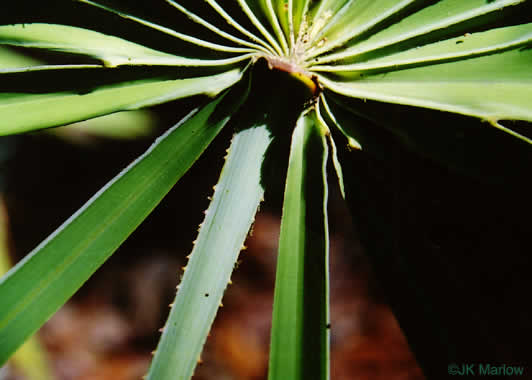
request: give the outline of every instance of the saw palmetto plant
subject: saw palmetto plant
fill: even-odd
[[[488,133],[492,141],[515,145],[516,150],[530,152],[527,124],[532,121],[532,24],[527,0],[162,0],[147,2],[104,0],[63,1],[27,5],[23,2],[1,12],[0,44],[12,54],[26,54],[39,60],[30,66],[5,61],[0,67],[0,135],[11,135],[59,126],[120,111],[127,111],[191,97],[197,107],[164,134],[141,156],[121,172],[0,280],[0,360],[1,364],[61,306],[92,275],[150,213],[224,127],[234,131],[223,168],[182,277],[175,300],[148,373],[147,379],[187,379],[191,377],[235,264],[272,175],[284,177],[285,186],[276,280],[269,369],[269,379],[325,379],[329,377],[328,240],[327,209],[328,186],[337,186],[348,203],[355,188],[347,183],[358,174],[348,165],[351,155],[368,155],[382,161],[388,158],[382,136],[387,135],[406,149],[445,166],[474,174],[476,165],[467,165],[463,148],[482,146],[482,138],[464,141],[464,132]],[[420,115],[418,109],[433,117],[431,122],[408,119],[405,114]],[[411,342],[423,368],[423,354],[413,337]],[[489,156],[493,146],[479,150]],[[284,142],[289,149],[275,149]]]

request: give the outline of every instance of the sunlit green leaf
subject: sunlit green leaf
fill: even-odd
[[[308,20],[307,13],[309,10],[311,0],[289,0],[290,9],[291,15],[290,17],[292,21],[295,37],[297,39],[301,32],[302,27],[308,25]]]
[[[21,24],[0,26],[0,44],[30,48],[44,49],[61,52],[65,52],[83,55],[99,59],[108,67],[115,67],[121,65],[157,65],[180,66],[211,66],[228,64],[226,60],[205,60],[180,57],[154,50],[116,37],[85,29],[70,26],[38,23],[32,24]]]
[[[315,49],[310,49],[309,52],[314,56],[328,51],[367,31],[384,20],[416,2],[418,0],[404,0],[400,1],[394,0],[349,0],[327,23],[312,39],[317,42]]]
[[[8,68],[19,67],[25,67],[36,66],[41,64],[41,62],[35,59],[31,58],[19,53],[15,52],[8,48],[0,46],[0,73],[4,69]]]
[[[264,154],[271,141],[270,133],[265,126],[242,130],[235,135],[211,203],[207,211],[188,263],[161,340],[158,347],[147,379],[162,380],[187,379],[191,377],[228,283],[236,260],[252,223],[264,190],[261,184],[261,167]]]
[[[318,124],[316,114],[310,114],[301,116],[293,133],[285,191],[276,277],[269,372],[269,380],[293,379],[329,379],[329,335],[328,282],[328,234],[326,206],[327,198],[326,176],[327,146],[322,126]]]
[[[424,66],[432,64],[471,58],[502,52],[506,50],[524,47],[532,43],[532,23],[494,29],[484,32],[463,35],[458,37],[418,47],[361,63],[328,65],[316,65],[311,68],[317,71],[339,72],[348,71],[356,72],[397,70],[415,66]]]
[[[263,46],[273,54],[275,55],[276,53],[273,47],[271,46],[265,41],[255,34],[244,27],[231,15],[222,7],[214,0],[205,0],[221,17],[225,19],[228,24],[251,39],[251,40],[260,44]]]
[[[237,37],[231,34],[224,31],[220,28],[192,12],[174,0],[165,0],[170,4],[183,13],[192,20],[217,34],[224,38],[241,45],[250,47],[268,53],[268,49],[264,49],[264,47]]]
[[[109,12],[120,16],[146,26],[153,29],[174,37],[183,41],[197,45],[206,48],[219,51],[231,52],[238,53],[238,52],[242,53],[250,52],[250,48],[234,47],[210,42],[204,39],[178,32],[174,30],[154,23],[135,16],[104,5],[94,1],[88,0],[75,0],[83,3],[94,6]]]
[[[349,81],[339,81],[321,77],[319,78],[329,89],[347,96],[442,110],[479,117],[490,122],[498,128],[497,120],[508,119],[532,121],[532,71],[529,66],[532,61],[532,49],[507,51],[503,53],[465,60],[373,75]]]
[[[210,143],[242,101],[241,92],[220,97],[206,106],[200,111],[190,116],[161,136],[151,148],[99,191],[77,212],[21,261],[0,280],[0,365],[62,305],[66,302],[89,277],[106,260],[149,214]]]
[[[280,44],[282,48],[283,54],[289,54],[289,45],[288,41],[287,36],[283,27],[286,28],[286,19],[280,19],[281,15],[278,13],[279,7],[278,1],[270,0],[259,0],[258,5],[265,16],[269,23],[273,29],[277,40]],[[283,25],[280,23],[285,23]]]
[[[319,58],[321,63],[336,61],[347,58],[353,58],[357,56],[418,37],[428,35],[432,32],[438,31],[453,37],[461,31],[460,25],[480,17],[499,12],[504,9],[524,2],[526,0],[500,0],[496,1],[476,0],[443,0],[430,5],[390,26],[362,41],[353,43],[351,47]],[[464,30],[462,34],[468,31]]]
[[[249,3],[245,0],[238,0],[238,2],[244,12],[248,17],[254,26],[258,29],[268,42],[274,49],[278,53],[276,54],[282,55],[282,48],[271,33],[267,29],[264,23],[259,19],[260,13],[256,11],[260,8],[253,2]]]
[[[72,92],[62,92],[43,94],[17,93],[0,93],[0,135],[4,135],[63,125],[119,111],[132,110],[181,98],[201,94],[214,95],[237,82],[241,77],[241,71],[236,69],[228,72],[216,75],[196,78],[173,80],[147,80],[100,87],[87,94],[80,94]]]

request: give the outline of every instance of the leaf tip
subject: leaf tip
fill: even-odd
[[[362,146],[354,139],[350,137],[348,139],[348,149],[351,150],[355,149],[356,150],[362,150]]]

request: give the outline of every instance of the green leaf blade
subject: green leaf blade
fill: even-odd
[[[273,0],[259,0],[258,4],[268,23],[271,27],[273,31],[274,35],[279,43],[282,49],[283,54],[289,54],[289,43],[286,35],[281,24],[282,20],[279,19],[277,10],[279,6],[278,4],[274,4]]]
[[[320,47],[312,52],[312,57],[326,52],[347,42],[357,36],[367,31],[379,23],[406,8],[416,2],[416,0],[404,0],[400,1],[394,0],[351,0],[340,9],[321,31],[314,37],[316,40],[321,39]]]
[[[35,336],[25,342],[14,354],[11,359],[12,363],[30,380],[55,380],[49,364],[48,359],[42,346]],[[9,228],[7,208],[2,194],[0,194],[0,275],[4,275],[8,271],[11,266],[11,262],[9,252]]]
[[[236,134],[229,150],[228,156],[213,197],[192,252],[170,314],[148,375],[148,379],[164,380],[187,379],[191,377],[228,283],[235,263],[254,218],[255,213],[263,195],[263,189],[261,183],[261,166],[263,157],[271,141],[270,133],[265,126],[242,130]]]
[[[27,67],[36,66],[42,63],[35,59],[23,55],[3,46],[0,46],[0,74],[4,70],[9,68],[20,67]]]
[[[190,11],[174,0],[164,0],[168,3],[183,13],[192,20],[202,26],[224,38],[228,40],[236,43],[243,46],[247,46],[262,52],[268,53],[268,51],[261,46],[251,42],[244,40],[224,31],[217,26],[205,20],[201,17]]]
[[[410,49],[361,63],[329,65],[316,65],[311,68],[316,71],[339,72],[348,71],[362,73],[367,72],[396,70],[413,67],[417,67],[478,57],[502,52],[513,49],[524,47],[532,43],[532,23],[499,28],[483,32],[465,35]]]
[[[327,147],[323,131],[319,127],[315,115],[311,116],[305,115],[300,118],[293,135],[285,192],[276,279],[269,372],[269,380],[286,379],[329,379],[328,361],[329,357],[328,264],[328,239],[326,205],[327,193],[325,167],[327,160]]]
[[[258,36],[253,33],[240,24],[233,16],[226,11],[214,0],[204,0],[233,28],[249,38],[253,41],[263,46],[266,50],[275,55],[276,53],[272,47],[265,41]]]
[[[200,94],[215,95],[234,84],[241,79],[242,74],[240,70],[234,69],[224,73],[210,76],[173,80],[152,79],[143,81],[128,82],[110,86],[101,86],[86,94],[81,95],[73,92],[60,92],[44,94],[16,93],[6,93],[0,94],[0,112],[2,116],[0,123],[0,136],[69,124],[75,122],[120,111],[133,110],[177,99]]]
[[[116,37],[77,27],[53,24],[34,23],[30,24],[20,24],[0,26],[0,45],[4,45],[47,50],[81,55],[98,59],[102,61],[106,67],[116,67],[122,65],[152,65],[175,66],[203,66],[224,64],[224,60],[203,60],[177,56],[151,49],[135,43]],[[251,50],[241,51],[245,53]]]
[[[89,0],[75,0],[100,9],[101,9],[139,24],[176,38],[185,42],[191,43],[204,48],[220,51],[229,52],[248,52],[253,51],[248,48],[236,47],[214,43],[201,38],[198,38],[192,35],[181,33],[167,27],[162,26],[144,19],[111,7],[106,6],[95,1]]]
[[[301,32],[301,27],[307,22],[306,17],[309,10],[310,5],[311,1],[309,0],[291,0],[291,15],[295,37],[299,36]]]
[[[455,36],[458,32],[464,33],[468,30],[462,31],[462,26],[472,22],[473,20],[488,16],[524,2],[524,0],[501,0],[497,1],[475,0],[464,1],[460,0],[443,0],[425,7],[400,21],[362,41],[355,41],[352,46],[346,45],[345,49],[319,58],[322,63],[341,60],[349,58],[353,61],[376,57],[380,55],[379,51],[409,40],[428,35],[435,32],[440,32],[444,35]],[[416,47],[413,43],[410,47]]]
[[[240,105],[241,95],[231,100],[230,94],[217,99],[161,136],[151,148],[99,191],[76,213],[4,276],[0,281],[0,364],[4,363],[10,355],[58,309],[120,245],[146,217],[199,156],[228,120],[228,114]]]
[[[493,124],[503,119],[532,121],[532,71],[529,66],[532,61],[532,49],[519,49],[477,58],[366,76],[362,79],[342,82],[333,80],[320,76],[320,80],[328,89],[346,96],[435,109],[477,117],[481,118]]]
[[[264,26],[270,24],[270,18],[266,15],[264,15],[260,8],[260,4],[256,4],[256,2],[249,2],[246,0],[238,0],[238,2],[243,11],[248,17],[251,22],[260,32],[264,37],[269,44],[277,54],[282,55],[283,50],[272,33]]]

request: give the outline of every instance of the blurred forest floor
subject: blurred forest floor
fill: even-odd
[[[186,256],[189,252],[213,186],[216,182],[231,132],[227,129],[222,134],[134,234],[64,307],[59,310],[38,333],[58,380],[139,380],[146,372],[160,335],[158,331],[164,324]],[[3,190],[10,222],[12,253],[14,260],[20,259],[58,226],[96,191],[151,144],[153,137],[120,142],[95,138],[73,142],[42,133],[3,139],[2,146],[12,152],[2,165]],[[356,231],[337,191],[332,189],[329,200],[331,243],[331,378],[335,380],[420,380],[424,378],[393,315],[381,293],[356,235]],[[276,190],[268,194],[246,243],[248,249],[242,252],[224,299],[194,376],[194,380],[266,380],[275,268],[282,196],[282,178]],[[0,374],[1,380],[20,380],[25,379],[13,365]],[[169,122],[163,111],[158,120],[168,127],[175,119]]]

